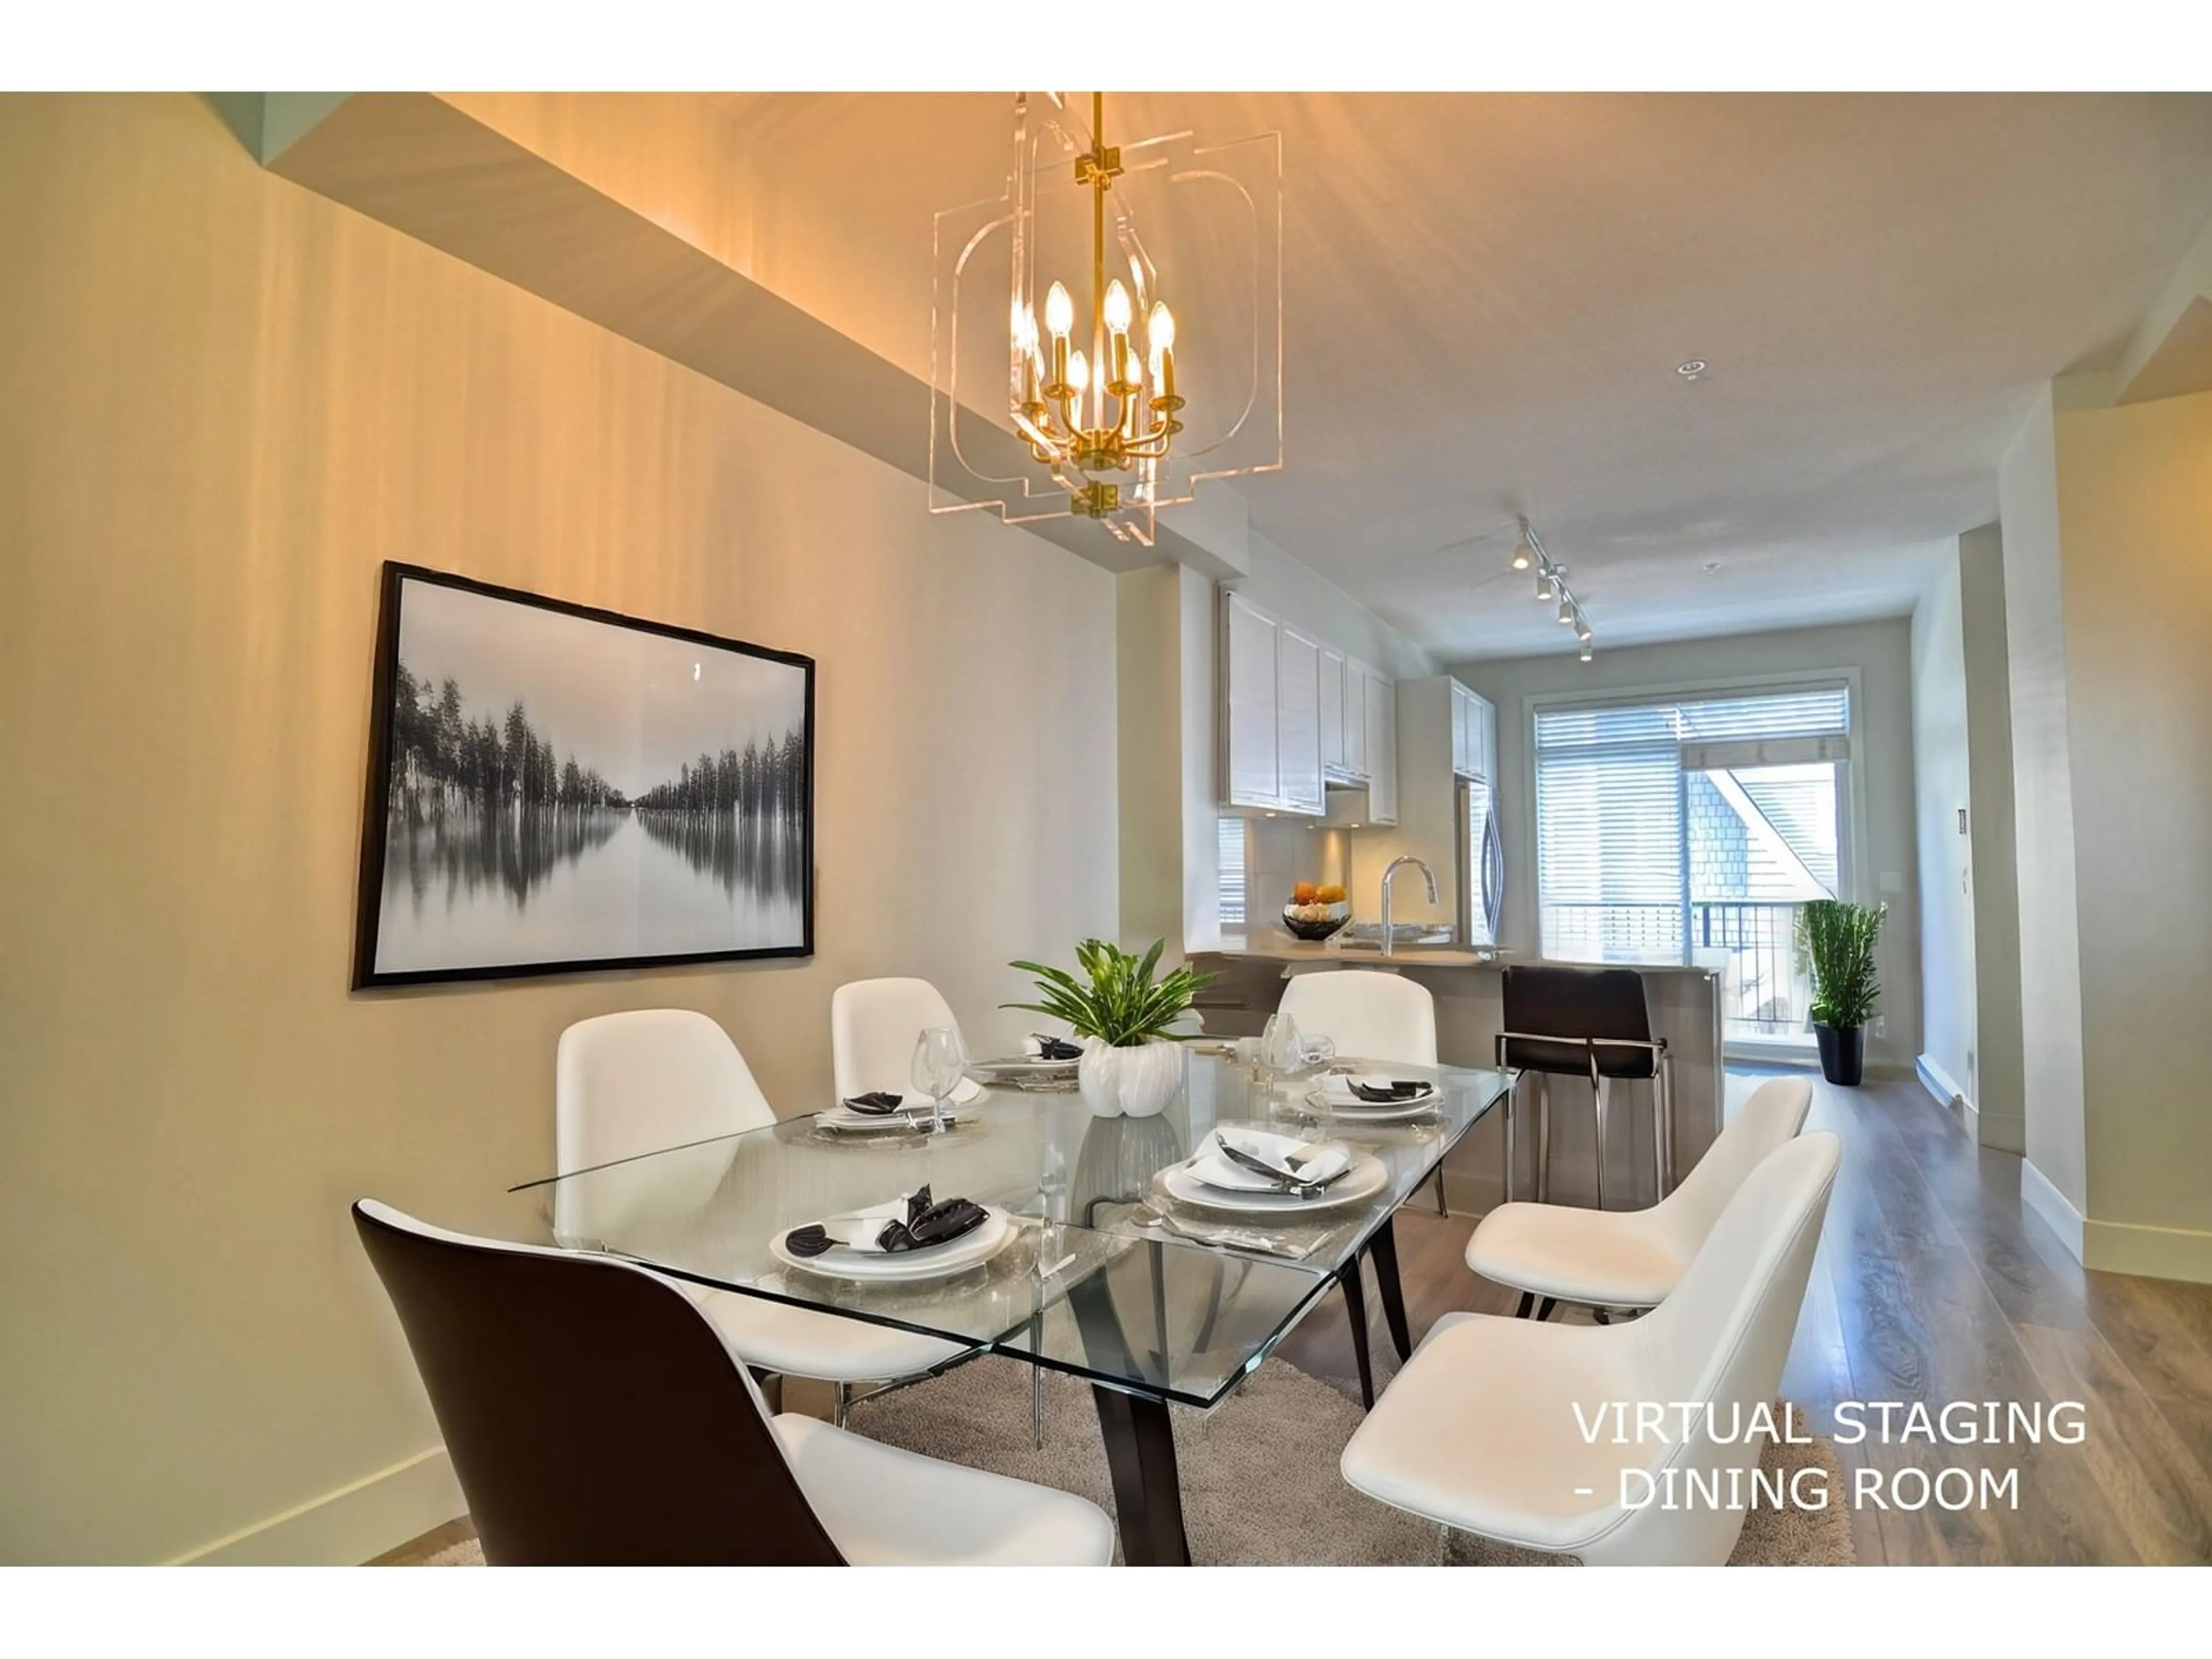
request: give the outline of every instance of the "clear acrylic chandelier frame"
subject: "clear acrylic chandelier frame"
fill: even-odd
[[[1093,518],[1120,539],[1152,545],[1158,510],[1192,501],[1202,481],[1279,470],[1282,465],[1281,148],[1278,132],[1209,144],[1182,131],[1105,148],[1091,128],[1088,102],[1062,94],[1028,93],[1014,100],[1014,161],[1004,196],[938,213],[935,222],[929,508],[935,513],[994,508],[1011,524],[1072,516]],[[1051,447],[1042,459],[1023,408],[1036,409],[1036,325],[1056,280],[1073,296],[1077,344],[1098,368],[1079,404],[1109,424],[1116,404],[1105,386],[1111,338],[1099,318],[1098,280],[1121,282],[1131,298],[1130,377],[1146,382],[1134,396],[1140,416],[1161,394],[1158,355],[1139,349],[1156,301],[1173,307],[1174,431],[1164,456],[1131,455],[1121,466]],[[1104,154],[1119,164],[1101,198],[1090,181],[1091,160]]]

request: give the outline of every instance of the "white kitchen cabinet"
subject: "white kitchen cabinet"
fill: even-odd
[[[1322,648],[1317,641],[1290,628],[1278,625],[1277,726],[1279,793],[1284,810],[1318,816],[1325,806],[1321,736]]]
[[[1221,675],[1224,701],[1223,801],[1229,805],[1273,809],[1282,804],[1282,779],[1278,734],[1279,625],[1273,617],[1232,593],[1224,594]]]
[[[1370,776],[1370,765],[1366,709],[1371,671],[1349,657],[1346,658],[1342,707],[1342,739],[1344,750],[1344,776],[1350,781],[1364,781]]]
[[[1450,698],[1452,769],[1457,777],[1488,781],[1495,780],[1495,710],[1487,701],[1455,681],[1449,682]]]
[[[1364,670],[1364,730],[1368,773],[1368,823],[1392,826],[1398,822],[1398,773],[1396,701],[1395,684],[1371,670]]]
[[[1320,737],[1322,763],[1325,775],[1333,779],[1346,774],[1344,714],[1346,661],[1342,652],[1323,647],[1320,667]]]
[[[1498,771],[1496,706],[1477,695],[1470,692],[1471,723],[1470,740],[1473,777],[1496,786]]]

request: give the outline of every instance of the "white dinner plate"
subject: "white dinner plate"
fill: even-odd
[[[917,1250],[891,1253],[860,1251],[837,1244],[818,1256],[804,1257],[788,1249],[786,1232],[771,1240],[771,1254],[785,1267],[856,1281],[902,1282],[945,1277],[989,1261],[1014,1237],[1015,1231],[1005,1211],[987,1206],[987,1220],[970,1232],[946,1243]]]
[[[1280,1192],[1233,1192],[1212,1186],[1198,1177],[1188,1164],[1171,1166],[1158,1177],[1162,1190],[1176,1201],[1209,1210],[1272,1214],[1319,1212],[1368,1199],[1388,1188],[1389,1177],[1386,1167],[1372,1154],[1358,1154],[1351,1165],[1348,1175],[1313,1198],[1303,1198]]]
[[[931,1108],[926,1104],[917,1108],[907,1107],[887,1114],[866,1114],[842,1106],[816,1115],[814,1121],[819,1129],[839,1134],[913,1133],[928,1131],[933,1121]],[[948,1103],[945,1117],[949,1127],[965,1121],[960,1109]]]
[[[1047,1060],[1018,1057],[973,1062],[969,1071],[988,1077],[1003,1077],[1010,1079],[1056,1077],[1073,1075],[1079,1067],[1079,1060]]]
[[[1312,1109],[1349,1122],[1384,1123],[1406,1121],[1435,1112],[1441,1099],[1435,1092],[1408,1102],[1387,1105],[1340,1098],[1324,1090],[1315,1090],[1304,1097],[1306,1105]]]

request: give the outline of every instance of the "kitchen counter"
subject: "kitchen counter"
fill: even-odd
[[[1290,963],[1325,963],[1352,967],[1443,968],[1468,967],[1500,969],[1509,965],[1551,965],[1587,967],[1589,963],[1557,962],[1494,947],[1407,947],[1391,957],[1375,950],[1334,948],[1328,941],[1309,942],[1276,932],[1253,940],[1225,943],[1217,951],[1195,954]],[[1662,963],[1637,965],[1636,971],[1645,975],[1675,975],[1711,977],[1715,970],[1706,967]]]
[[[1272,932],[1212,952],[1192,952],[1192,964],[1218,977],[1197,999],[1208,1033],[1229,1036],[1258,1034],[1278,1006],[1287,979],[1310,972],[1344,969],[1396,972],[1428,989],[1435,1001],[1439,1060],[1449,1066],[1493,1066],[1497,1036],[1503,1029],[1503,968],[1542,960],[1465,949],[1412,947],[1388,958],[1375,951],[1333,949]],[[1674,1105],[1674,1160],[1677,1181],[1701,1158],[1720,1131],[1723,1101],[1720,988],[1713,969],[1676,963],[1635,966],[1643,978],[1655,1033],[1665,1041],[1672,1060]],[[1655,1126],[1650,1084],[1614,1085],[1606,1182],[1610,1207],[1638,1207],[1656,1201]],[[1549,1081],[1553,1137],[1551,1198],[1554,1202],[1594,1204],[1596,1162],[1590,1091],[1586,1080],[1560,1077]],[[1468,1133],[1446,1162],[1446,1194],[1454,1209],[1485,1212],[1505,1195],[1503,1115],[1493,1113]],[[1510,1108],[1522,1115],[1512,1196],[1534,1197],[1536,1078],[1522,1083]]]

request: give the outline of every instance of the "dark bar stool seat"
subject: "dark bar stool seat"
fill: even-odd
[[[1507,966],[1503,974],[1503,1029],[1497,1040],[1497,1063],[1502,1070],[1536,1073],[1540,1085],[1535,1193],[1539,1202],[1548,1201],[1550,1135],[1549,1078],[1563,1075],[1587,1079],[1592,1090],[1597,1158],[1597,1206],[1603,1210],[1611,1084],[1620,1079],[1653,1082],[1655,1172],[1658,1195],[1663,1198],[1673,1187],[1671,1065],[1665,1042],[1653,1034],[1643,976],[1632,969],[1523,964]],[[1515,1158],[1513,1112],[1508,1111],[1506,1196],[1510,1200]]]

